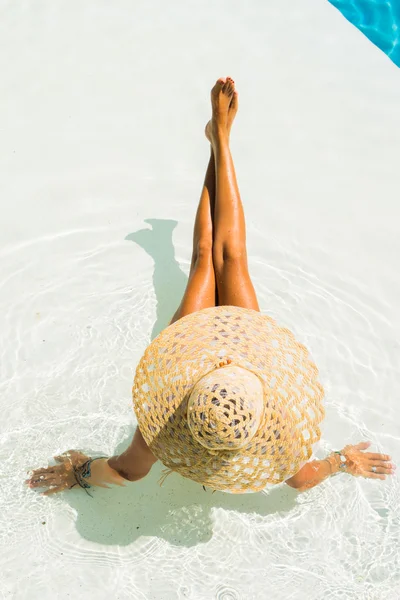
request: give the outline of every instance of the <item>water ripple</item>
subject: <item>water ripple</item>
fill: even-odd
[[[223,585],[217,587],[215,598],[217,600],[242,600],[242,596],[238,591],[231,587]]]

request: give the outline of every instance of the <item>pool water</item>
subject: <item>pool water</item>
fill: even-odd
[[[190,266],[193,221],[210,151],[203,130],[210,113],[209,89],[219,75],[233,75],[239,90],[240,108],[232,130],[232,147],[246,216],[249,266],[262,310],[290,329],[310,350],[326,392],[322,440],[312,449],[318,458],[349,443],[370,439],[373,450],[386,452],[400,463],[400,313],[399,232],[400,80],[397,67],[325,0],[198,2],[153,0],[84,0],[3,1],[0,6],[0,209],[0,600],[399,600],[400,594],[400,488],[398,475],[383,482],[340,475],[301,495],[284,484],[259,494],[235,495],[204,491],[200,485],[173,474],[159,487],[162,465],[156,465],[147,479],[114,490],[94,489],[92,498],[77,489],[46,499],[23,485],[29,468],[46,465],[53,456],[71,448],[104,455],[121,452],[130,441],[136,424],[130,395],[135,368],[150,340],[165,326],[181,300]]]
[[[361,31],[377,46],[386,53],[397,66],[400,66],[400,2],[396,0],[328,0],[340,10],[345,17]]]

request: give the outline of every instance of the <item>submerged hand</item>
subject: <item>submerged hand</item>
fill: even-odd
[[[356,445],[348,445],[340,452],[347,457],[346,466],[346,471],[354,476],[361,476],[366,478],[385,479],[387,475],[393,475],[396,467],[391,461],[391,456],[377,453],[364,452],[371,444],[371,442],[362,442]]]
[[[30,488],[48,488],[42,495],[49,495],[79,486],[79,477],[76,476],[82,466],[91,458],[86,455],[76,450],[71,450],[61,455],[54,457],[59,464],[45,468],[33,470],[31,477],[26,482]],[[119,485],[124,485],[124,479],[113,469],[108,464],[108,458],[101,458],[90,463],[90,476],[86,477],[82,480],[90,485],[109,488],[108,483]]]
[[[69,489],[78,484],[75,476],[74,467],[78,467],[84,464],[90,458],[79,451],[71,450],[61,455],[54,457],[59,464],[45,468],[33,470],[31,476],[26,482],[30,488],[50,488],[43,495],[48,495]]]

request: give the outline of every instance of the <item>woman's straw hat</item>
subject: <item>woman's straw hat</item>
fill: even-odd
[[[269,483],[279,483],[295,474],[312,453],[312,446],[320,437],[319,424],[325,415],[322,403],[323,389],[318,380],[318,372],[305,347],[296,341],[290,330],[279,327],[273,319],[255,311],[231,306],[224,306],[201,310],[186,316],[164,330],[147,348],[136,370],[133,392],[134,405],[140,431],[154,455],[170,469],[213,489],[238,493],[261,490]]]

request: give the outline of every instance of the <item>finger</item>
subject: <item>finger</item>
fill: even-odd
[[[32,474],[37,473],[41,471],[46,471],[48,467],[47,468],[43,467],[44,468],[39,468],[35,469],[31,468],[28,469],[27,474]]]
[[[26,483],[31,489],[43,487],[47,487],[46,483],[42,482],[34,481],[27,481]]]
[[[86,458],[86,455],[83,454],[79,451],[73,450],[69,450],[60,455],[54,456],[54,459],[58,462],[72,461],[72,460],[80,458]]]
[[[389,461],[383,460],[370,460],[369,463],[370,465],[375,466],[381,466],[392,469],[395,469],[396,467],[394,464]]]
[[[56,472],[52,473],[46,473],[41,475],[37,475],[30,477],[27,481],[27,483],[44,483],[47,485],[50,483],[55,483],[57,484],[62,482],[66,479],[65,478],[62,473]]]
[[[58,456],[54,456],[54,460],[59,463],[62,463],[69,459],[68,458],[68,457],[61,455],[56,455]]]
[[[95,485],[93,486],[100,487],[110,489],[110,486],[107,485],[102,483],[97,483],[92,485]]]
[[[27,482],[40,481],[45,481],[51,479],[52,479],[56,476],[55,475],[54,473],[46,473],[46,472],[41,474],[37,473],[32,475],[27,481]]]
[[[390,464],[384,463],[380,463],[374,462],[376,463],[371,463],[368,470],[372,472],[379,473],[390,474],[394,474],[394,470],[391,468]]]
[[[51,478],[47,478],[49,479],[32,479],[27,482],[30,488],[34,488],[47,487],[51,485],[58,484],[59,482],[60,481],[55,481]]]
[[[391,456],[383,454],[375,453],[365,453],[365,457],[369,459],[370,460],[389,461],[391,460]]]
[[[366,442],[361,442],[353,447],[356,449],[359,450],[365,450],[370,446],[372,442],[368,441],[364,441]]]
[[[48,491],[42,493],[43,496],[47,496],[64,491],[65,490],[69,487],[68,484],[64,484],[66,483],[59,485],[51,488],[47,490]]]
[[[49,473],[54,473],[54,468],[48,467],[46,468],[42,468],[36,469],[32,471],[32,477],[40,476],[45,475]]]

